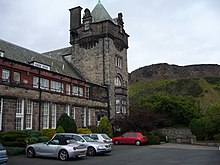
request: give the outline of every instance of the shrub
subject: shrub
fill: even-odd
[[[149,135],[147,136],[149,140],[147,144],[151,145],[156,144],[160,144],[160,137],[159,136]]]
[[[58,120],[56,124],[58,126],[56,127],[61,126],[62,126],[65,132],[68,133],[76,133],[77,131],[77,127],[74,119],[70,117],[65,113],[63,113]]]
[[[100,121],[99,125],[98,126],[98,132],[100,133],[104,133],[108,135],[110,137],[114,136],[113,135],[113,132],[112,127],[107,117],[105,116],[103,116]]]
[[[98,131],[98,127],[96,125],[92,125],[87,127],[91,130],[92,133],[97,133]]]
[[[38,142],[45,142],[49,141],[49,138],[46,136],[41,136],[39,137],[38,138]]]
[[[190,126],[189,126],[192,133],[196,136],[197,140],[208,140],[209,134],[210,133],[212,129],[212,125],[209,120],[208,120],[204,118],[199,118],[201,119],[193,119],[190,124]]]
[[[50,139],[55,135],[56,131],[55,129],[43,129],[42,132],[43,135],[48,137]]]
[[[20,147],[25,148],[26,146],[26,142],[18,141],[11,141],[13,142],[9,141],[6,141],[1,143],[5,146],[12,147]]]
[[[57,133],[64,133],[65,131],[61,125],[57,127],[56,132]]]
[[[93,132],[88,128],[78,128],[77,131],[77,133],[84,134],[91,134]]]
[[[28,145],[31,144],[37,143],[39,140],[38,138],[34,137],[30,137],[26,139]]]
[[[215,135],[214,136],[214,140],[216,141],[220,141],[220,133]]]
[[[38,131],[31,130],[27,130],[26,132],[28,137],[33,137],[37,138],[41,136],[42,136],[42,132]]]
[[[11,150],[10,147],[20,147],[25,148],[27,144],[31,144],[39,142],[43,142],[48,141],[48,137],[44,136],[42,136],[42,133],[38,131],[28,130],[17,130],[15,131],[1,132],[0,135],[0,139],[3,145],[7,147]],[[14,153],[14,151],[11,152],[13,152],[12,156]],[[15,153],[17,152],[16,150]]]
[[[14,134],[6,133],[6,134],[2,136],[2,140],[5,141],[16,141],[16,139],[21,138],[27,138],[27,136],[26,135],[18,134]]]
[[[8,156],[12,156],[21,154],[25,154],[25,148],[15,147],[5,147],[7,151],[8,155]]]

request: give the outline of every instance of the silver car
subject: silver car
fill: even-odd
[[[55,134],[51,140],[47,142],[28,145],[26,149],[26,153],[27,157],[31,158],[36,156],[51,157],[59,158],[61,160],[66,160],[70,158],[85,157],[86,155],[87,149],[85,144],[81,144],[77,143],[74,139],[63,136],[60,134]]]
[[[99,153],[107,153],[111,152],[112,149],[110,144],[105,143],[101,142],[98,142],[93,139],[88,135],[84,134],[65,133],[60,133],[66,137],[75,139],[78,143],[85,144],[87,147],[87,155],[91,156],[95,155]]]
[[[95,140],[101,142],[107,143],[111,145],[113,145],[112,140],[108,135],[104,134],[100,133],[102,134],[98,133],[93,133],[95,134],[90,134],[90,137]]]
[[[6,150],[2,144],[0,142],[0,164],[3,165],[7,165],[8,159],[7,151]]]

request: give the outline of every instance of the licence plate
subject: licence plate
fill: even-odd
[[[80,151],[79,156],[83,155],[81,156],[86,155],[86,152],[81,152]]]

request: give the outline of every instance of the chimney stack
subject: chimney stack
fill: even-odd
[[[81,23],[81,12],[82,8],[79,6],[71,9],[69,9],[70,13],[70,31],[71,31],[79,27],[80,27]]]

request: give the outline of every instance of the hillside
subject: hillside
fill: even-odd
[[[220,65],[197,65],[181,66],[165,64],[162,64],[157,64],[144,67],[138,69],[134,71],[129,74],[129,92],[130,102],[135,101],[139,97],[146,95],[150,95],[161,91],[166,92],[173,95],[179,95],[193,98],[198,106],[198,107],[202,108],[208,105],[220,100]]]

